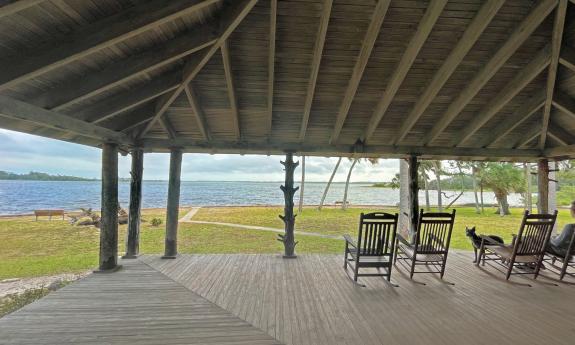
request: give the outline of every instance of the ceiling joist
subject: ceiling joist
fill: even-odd
[[[445,60],[423,92],[409,114],[403,122],[397,136],[393,141],[393,145],[401,142],[421,117],[450,77],[470,50],[502,6],[505,0],[488,0],[480,9],[459,40],[456,46]]]
[[[557,0],[543,0],[538,3],[521,23],[517,26],[513,32],[498,50],[459,94],[449,106],[443,115],[425,137],[422,144],[427,145],[434,141],[460,113],[483,87],[537,28],[555,7]]]
[[[561,46],[566,14],[567,8],[567,0],[559,0],[559,3],[555,11],[555,16],[552,40],[551,62],[549,66],[549,70],[547,80],[547,84],[546,91],[547,89],[546,101],[544,107],[542,123],[542,130],[539,142],[539,146],[541,149],[545,148],[547,131],[551,113],[551,109],[557,75],[559,59],[560,58]]]
[[[382,96],[378,103],[366,128],[362,136],[362,141],[368,143],[371,137],[378,127],[394,98],[415,60],[420,50],[427,39],[447,2],[447,0],[439,0],[431,2],[419,24],[417,29],[406,48],[390,79]]]
[[[269,41],[268,64],[267,96],[267,130],[268,140],[271,135],[273,119],[274,86],[275,70],[275,59],[276,41],[277,19],[277,0],[270,0],[270,24]]]
[[[390,4],[390,0],[380,0],[377,4],[373,12],[372,18],[363,40],[362,46],[351,76],[337,115],[334,128],[329,143],[332,144],[336,142],[343,126],[356,93],[364,71],[379,33]]]
[[[190,82],[185,89],[185,93],[191,108],[192,108],[198,127],[205,141],[211,141],[211,136],[203,110],[201,107],[194,89]]]
[[[223,64],[230,107],[232,118],[232,122],[235,136],[237,141],[241,139],[241,132],[238,107],[235,88],[234,84],[234,80],[229,47],[229,41],[226,40],[221,46],[221,51]]]
[[[575,120],[575,101],[568,95],[558,90],[554,94],[553,102],[553,106],[558,109],[563,113]]]
[[[67,36],[58,45],[51,42],[24,60],[19,56],[7,61],[2,61],[0,65],[4,67],[0,73],[0,91],[65,65],[75,60],[82,58],[99,50],[112,46],[122,41],[137,35],[182,16],[204,8],[218,1],[216,0],[175,0],[167,3],[161,0],[154,0],[143,4],[135,6],[119,13],[96,22]]]

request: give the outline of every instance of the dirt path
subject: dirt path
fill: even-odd
[[[53,284],[64,281],[71,281],[80,279],[88,275],[90,273],[88,272],[77,274],[61,274],[52,276],[48,276],[28,278],[20,278],[8,279],[0,281],[0,298],[13,294],[18,294],[30,289],[35,289],[44,287],[49,288]]]

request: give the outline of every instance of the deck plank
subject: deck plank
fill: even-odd
[[[505,282],[503,275],[490,268],[476,268],[469,253],[452,252],[448,261],[446,280],[456,284],[451,286],[430,275],[416,275],[417,281],[426,282],[425,286],[410,281],[401,269],[393,272],[392,280],[401,286],[395,289],[379,278],[360,278],[366,288],[354,285],[342,269],[343,259],[340,255],[302,255],[294,260],[285,260],[275,255],[184,255],[173,261],[162,261],[156,256],[145,256],[140,259],[178,282],[285,343],[293,345],[342,344],[518,344],[571,344],[575,336],[575,331],[570,320],[575,319],[575,287],[565,284],[553,287],[544,277],[534,282],[528,277],[512,277],[512,283]],[[533,287],[523,286],[529,282]]]

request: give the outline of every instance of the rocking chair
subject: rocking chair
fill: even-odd
[[[377,212],[375,213],[361,214],[360,218],[358,238],[356,242],[347,234],[343,236],[346,242],[345,249],[344,269],[346,270],[349,264],[354,272],[353,279],[356,283],[359,276],[379,276],[386,277],[389,282],[391,278],[391,269],[398,218],[398,214],[393,214]],[[360,273],[360,268],[374,268],[378,270],[378,273]]]

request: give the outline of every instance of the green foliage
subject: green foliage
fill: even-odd
[[[36,289],[31,289],[19,294],[14,294],[8,295],[0,299],[0,318],[21,308],[47,295],[50,291],[46,288],[38,288]]]
[[[89,179],[71,176],[63,175],[51,175],[46,173],[36,172],[32,171],[27,174],[17,174],[4,171],[0,171],[0,180],[24,180],[47,181],[90,181],[93,179]]]
[[[153,218],[150,222],[151,226],[156,227],[160,226],[162,223],[163,222],[161,218]]]
[[[525,183],[523,171],[510,163],[501,163],[491,162],[486,164],[485,168],[480,173],[483,184],[494,192],[496,196],[507,195],[512,192],[523,193],[525,190]]]

